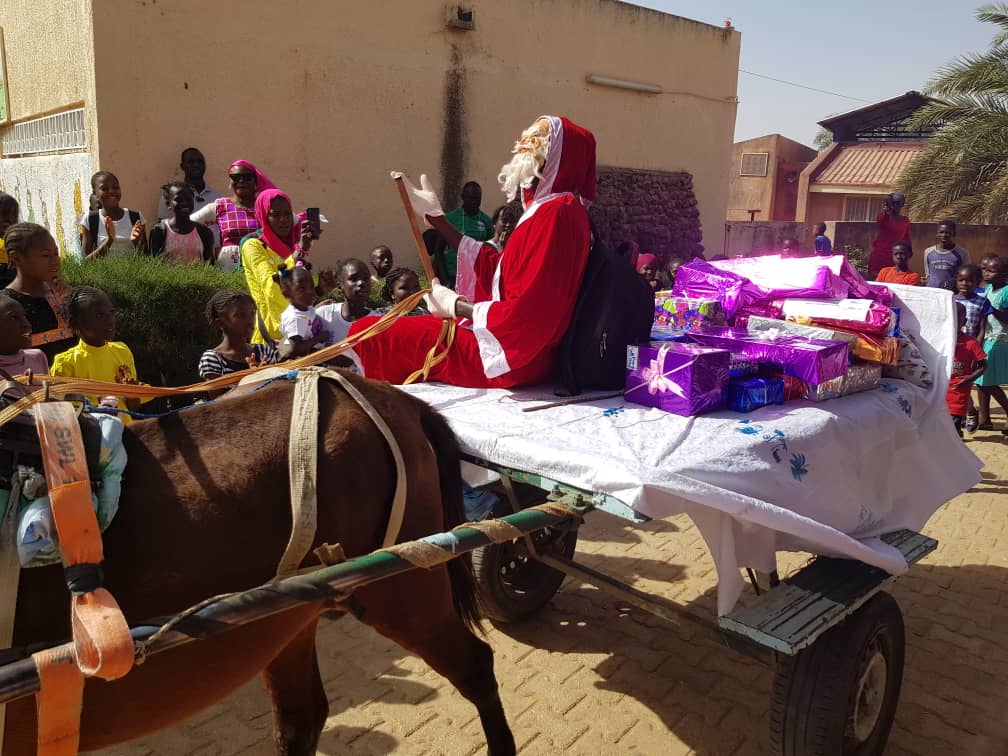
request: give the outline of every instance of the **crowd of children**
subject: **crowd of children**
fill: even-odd
[[[3,278],[0,302],[0,368],[9,375],[28,372],[127,383],[138,382],[132,352],[115,338],[115,313],[110,299],[97,288],[81,286],[69,290],[60,277],[60,260],[55,241],[45,228],[31,223],[19,223],[17,201],[0,192],[0,274]],[[197,372],[204,381],[309,353],[345,339],[353,322],[365,316],[384,314],[422,287],[416,270],[395,266],[392,250],[383,245],[372,249],[369,265],[360,259],[347,259],[336,269],[313,274],[310,263],[301,259],[278,270],[273,279],[287,304],[280,317],[280,339],[256,344],[258,312],[253,297],[241,291],[221,291],[206,304],[206,321],[221,334],[221,342],[202,353]],[[903,233],[891,246],[892,265],[878,270],[877,282],[953,289],[958,336],[946,403],[960,433],[993,429],[990,413],[992,399],[1008,413],[1008,397],[1002,388],[1008,381],[1008,258],[987,253],[976,266],[956,240],[957,226],[952,220],[938,225],[936,244],[925,250],[924,277],[909,268],[914,251]],[[85,259],[121,247],[163,255],[180,262],[213,263],[215,241],[210,230],[192,220],[195,192],[188,183],[172,182],[161,188],[168,216],[147,233],[143,215],[120,205],[122,193],[116,176],[100,171],[92,179],[96,208],[80,219],[82,249]],[[666,263],[630,243],[625,253],[654,290],[672,288],[681,259],[673,257]],[[91,396],[91,403],[135,411],[138,400]],[[815,225],[815,254],[829,254],[832,248],[824,223]],[[373,310],[370,304],[372,285],[379,285],[383,306]],[[343,356],[331,364],[357,371],[360,365]],[[788,239],[786,254],[802,254],[796,241]],[[504,213],[504,206],[494,213],[494,224]],[[406,315],[426,314],[421,306]],[[970,392],[975,383],[978,393],[976,403]]]

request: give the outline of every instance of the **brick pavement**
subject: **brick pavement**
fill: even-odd
[[[505,706],[522,754],[766,754],[768,702],[772,677],[770,668],[715,646],[693,627],[677,628],[613,600],[596,589],[568,580],[546,611],[525,624],[489,629]],[[970,445],[987,463],[981,485],[940,509],[926,529],[941,541],[940,548],[892,586],[904,612],[907,631],[907,660],[901,700],[887,754],[894,756],[929,756],[933,754],[994,755],[1008,754],[1008,645],[1004,629],[1008,624],[1008,496],[1008,447],[998,434],[980,433]],[[325,754],[470,754],[484,752],[482,734],[474,709],[422,662],[358,623],[348,619],[324,622],[319,634],[320,663],[332,710],[318,752]],[[632,529],[608,515],[594,514],[581,530],[578,559],[646,590],[683,602],[712,617],[714,570],[698,533],[684,516]],[[220,705],[181,726],[128,745],[100,752],[104,756],[145,756],[149,754],[272,754],[270,705],[260,682],[253,682]],[[799,565],[803,557],[792,555],[787,565]]]

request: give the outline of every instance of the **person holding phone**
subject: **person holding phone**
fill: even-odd
[[[256,329],[250,343],[272,345],[281,338],[280,325],[281,315],[289,303],[274,278],[280,268],[293,267],[305,261],[314,237],[309,219],[300,220],[294,216],[289,196],[274,188],[259,193],[255,201],[255,216],[261,228],[243,239],[240,246],[241,264],[249,290],[258,310]]]
[[[868,263],[869,278],[874,279],[881,269],[890,265],[893,247],[897,242],[905,241],[912,255],[912,243],[910,231],[910,220],[901,213],[906,201],[905,195],[899,192],[893,192],[885,199],[883,209],[877,218],[878,232],[872,244],[872,248]]]

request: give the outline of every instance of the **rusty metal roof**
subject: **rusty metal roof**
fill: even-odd
[[[892,142],[884,143],[861,143],[842,145],[839,153],[810,182],[814,185],[833,185],[857,187],[876,187],[889,189],[895,185],[900,175],[907,165],[924,147],[923,143]]]

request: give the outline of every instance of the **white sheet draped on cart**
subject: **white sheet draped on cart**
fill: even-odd
[[[914,334],[935,375],[935,385],[926,390],[900,380],[884,379],[879,389],[820,403],[796,401],[743,414],[726,411],[690,419],[613,399],[523,413],[522,408],[556,400],[549,388],[509,390],[465,389],[436,383],[403,387],[445,415],[464,449],[475,456],[617,498],[648,517],[661,518],[685,512],[693,519],[708,545],[718,570],[718,614],[731,612],[744,586],[739,567],[749,566],[767,572],[775,568],[777,550],[799,550],[824,555],[852,557],[899,575],[908,568],[901,555],[876,537],[903,528],[919,530],[942,504],[978,483],[981,464],[956,435],[944,400],[956,337],[950,292],[892,285],[900,301],[903,329]]]

